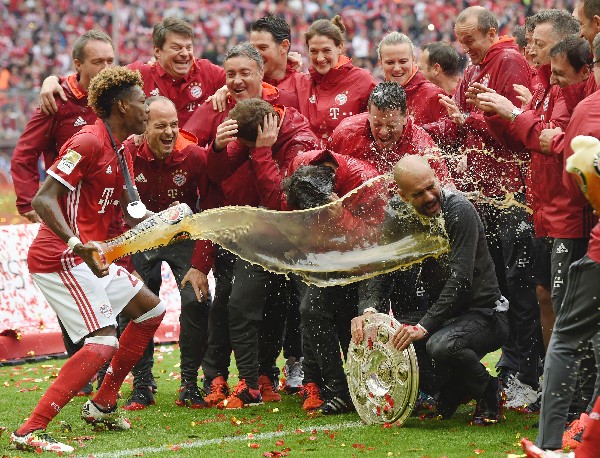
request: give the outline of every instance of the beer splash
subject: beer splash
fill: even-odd
[[[417,215],[410,205],[403,203],[392,190],[394,182],[389,175],[374,178],[336,201],[312,209],[293,211],[274,211],[247,206],[223,207],[194,214],[185,204],[172,207],[147,219],[132,229],[117,237],[103,242],[98,242],[103,262],[108,263],[134,253],[166,245],[185,239],[210,240],[251,263],[258,264],[270,271],[284,275],[295,274],[307,283],[322,286],[342,285],[411,266],[429,257],[436,257],[448,251],[449,245],[442,218],[424,218]]]

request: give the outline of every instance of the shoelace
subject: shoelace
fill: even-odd
[[[239,394],[247,388],[247,386],[245,382],[245,380],[240,380],[240,381],[233,391],[232,396],[235,396]]]

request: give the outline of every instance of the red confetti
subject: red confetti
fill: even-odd
[[[360,443],[355,443],[351,446],[354,448],[359,449],[364,449],[365,447],[365,445]]]
[[[391,426],[391,423],[387,422],[385,422],[382,427],[388,429],[386,428],[391,428],[392,424]]]
[[[373,341],[371,337],[369,337],[368,342],[368,346],[369,350],[372,350],[373,348]]]
[[[279,440],[276,442],[276,446],[282,446],[284,445],[284,441],[283,440]]]
[[[315,436],[311,436],[308,438],[312,441],[316,440],[318,438]]]
[[[248,446],[250,448],[256,449],[260,447],[260,444],[256,443],[249,443]]]

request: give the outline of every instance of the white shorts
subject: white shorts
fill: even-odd
[[[99,279],[84,262],[69,270],[50,273],[40,273],[32,274],[33,279],[47,300],[58,316],[73,342],[77,342],[92,332],[105,327],[117,325],[116,317],[143,286],[143,282],[131,274],[124,268],[113,264],[109,265],[109,275]]]

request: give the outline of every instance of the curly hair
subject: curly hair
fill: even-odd
[[[95,76],[90,82],[88,90],[88,104],[94,111],[99,118],[104,119],[110,116],[113,103],[117,100],[122,98],[130,93],[134,87],[143,88],[143,81],[139,71],[133,71],[124,67],[105,68]]]

